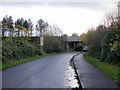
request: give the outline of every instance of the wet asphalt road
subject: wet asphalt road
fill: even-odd
[[[74,55],[78,53],[68,53],[66,54],[62,54],[49,56],[39,59],[29,62],[23,64],[7,69],[2,72],[2,78],[3,83],[2,87],[5,88],[73,88],[78,87],[78,84],[76,78],[75,80],[75,75],[74,71],[69,64],[69,62],[73,56]]]

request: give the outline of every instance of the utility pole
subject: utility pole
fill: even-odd
[[[38,22],[40,34],[40,47],[41,53],[43,53],[43,49],[44,41],[43,35],[43,31],[48,25],[47,21],[46,24],[41,18]]]

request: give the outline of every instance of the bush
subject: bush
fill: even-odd
[[[108,56],[106,58],[106,62],[113,63],[118,63],[117,59],[118,60],[119,59],[116,52],[111,52],[111,50],[108,54]]]
[[[105,61],[109,63],[119,63],[120,61],[119,62],[120,54],[120,48],[118,47],[120,47],[118,35],[117,31],[119,31],[115,28],[111,28],[107,34],[106,35],[104,39],[103,40],[102,44],[101,59],[103,61]]]
[[[63,47],[62,42],[60,38],[61,37],[53,36],[45,36],[44,39],[44,50],[46,53],[59,52],[63,52],[64,50],[64,45]]]
[[[18,60],[22,58],[31,57],[32,56],[41,55],[40,50],[36,47],[33,45],[32,45],[23,39],[13,38],[8,38],[4,40],[3,39],[2,48],[2,60],[4,64],[6,61],[14,60]]]
[[[92,29],[87,32],[87,33],[82,35],[84,41],[88,47],[88,54],[99,59],[99,60],[104,61],[108,63],[113,63],[118,64],[120,61],[119,57],[120,59],[120,30],[115,26],[110,26],[109,28],[104,26],[99,26],[95,29]]]

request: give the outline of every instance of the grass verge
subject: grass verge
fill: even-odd
[[[120,78],[119,75],[120,77],[120,73],[119,69],[120,71],[120,66],[116,65],[109,64],[104,62],[101,62],[100,60],[88,55],[89,54],[85,54],[82,56],[86,59],[85,60],[92,64],[97,68],[101,70],[103,72],[109,77],[113,79],[116,83],[120,84]]]

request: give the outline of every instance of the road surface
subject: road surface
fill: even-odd
[[[74,55],[78,53],[65,53],[67,54],[62,54],[49,56],[39,59],[29,62],[13,67],[5,70],[2,73],[3,88],[74,88],[79,86],[76,79],[75,80],[75,75],[74,71],[69,64],[69,62],[73,56]]]

